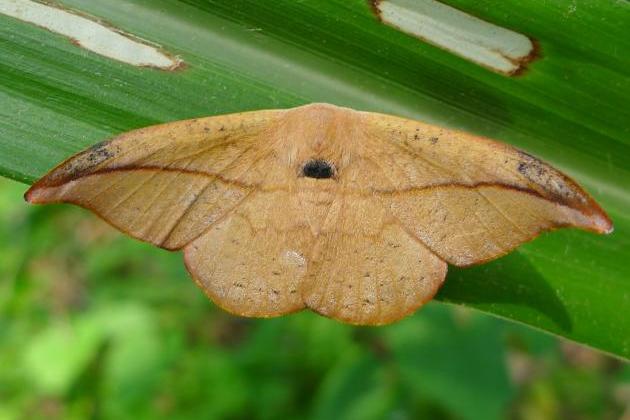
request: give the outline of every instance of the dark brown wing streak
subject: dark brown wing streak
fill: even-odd
[[[269,146],[256,140],[277,118],[278,113],[265,111],[271,118],[268,122],[254,115],[252,122],[239,120],[237,116],[184,121],[132,131],[93,147],[68,159],[32,186],[24,197],[32,203],[65,202],[75,204],[91,210],[118,229],[136,238],[167,249],[178,249],[197,237],[239,204],[257,185],[254,179],[241,180],[253,166],[257,164],[261,154],[256,149],[265,149]]]
[[[68,183],[60,184],[63,194],[56,194],[54,202],[63,202],[75,204],[92,211],[116,228],[133,237],[170,250],[180,249],[184,245],[198,236],[244,200],[253,188],[240,182],[223,179],[219,176],[203,172],[178,169],[143,167],[129,167],[100,170],[71,181],[72,191],[64,188]],[[47,185],[46,190],[40,189],[38,194],[55,187]],[[184,195],[189,195],[188,203],[182,202]],[[106,188],[99,190],[98,185],[106,184]],[[131,217],[130,209],[138,210]],[[121,191],[126,192],[121,198]]]
[[[365,135],[376,162],[397,159],[396,165],[404,171],[396,170],[386,186],[382,184],[372,186],[382,203],[405,228],[443,259],[454,265],[464,266],[484,262],[505,254],[524,242],[531,240],[542,231],[567,226],[572,226],[600,233],[611,232],[612,224],[601,208],[572,180],[550,166],[512,147],[485,139],[400,118],[365,113]],[[435,168],[449,168],[444,174],[435,174]],[[386,168],[381,166],[381,172],[387,176]],[[431,164],[428,171],[427,162]]]
[[[444,186],[435,186],[414,191],[408,191],[403,194],[389,194],[383,197],[383,202],[404,228],[424,243],[441,258],[454,265],[463,266],[484,262],[504,255],[522,243],[533,239],[542,231],[569,225],[581,216],[578,212],[565,210],[557,204],[528,193],[500,186],[488,184],[476,187],[452,185]],[[510,207],[503,209],[506,204]]]
[[[131,169],[104,171],[80,177],[80,181],[58,187],[47,187],[35,193],[30,202],[59,202],[75,204],[91,211],[116,228],[133,237],[170,250],[179,249],[199,235],[241,203],[253,189],[225,183],[221,180],[206,174],[156,169],[135,168]],[[186,188],[189,196],[187,204],[182,201],[181,191],[165,191],[165,186],[174,181],[173,177]],[[109,186],[101,193],[93,194],[104,182]],[[133,191],[145,190],[141,193],[126,193],[131,187]],[[185,227],[177,232],[177,225]],[[208,185],[213,186],[210,192]]]

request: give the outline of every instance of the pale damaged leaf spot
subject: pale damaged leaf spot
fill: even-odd
[[[101,22],[67,10],[29,0],[0,0],[0,13],[25,22],[31,23],[70,38],[77,45],[93,52],[109,58],[139,67],[151,67],[166,70],[173,70],[183,66],[182,61],[163,52],[157,47],[129,34],[105,25]]]
[[[434,0],[373,0],[373,8],[382,22],[494,71],[507,75],[514,75],[523,70],[524,66],[536,57],[536,47],[532,40],[524,35],[490,23]]]

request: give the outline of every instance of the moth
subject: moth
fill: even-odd
[[[308,308],[320,314],[351,324],[372,325],[391,323],[411,313],[433,297],[445,279],[448,264],[463,267],[494,260],[544,231],[571,226],[598,233],[610,233],[614,226],[604,211],[578,184],[559,171],[528,154],[506,144],[417,121],[326,104],[311,104],[291,109],[263,110],[167,123],[131,131],[70,157],[34,184],[24,196],[29,203],[71,203],[87,208],[126,234],[169,250],[183,250],[185,265],[198,286],[219,306],[234,314],[251,317],[272,317]]]

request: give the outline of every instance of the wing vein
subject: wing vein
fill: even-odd
[[[140,183],[121,199],[109,208],[110,212],[111,211],[119,207],[130,198],[139,190],[150,181],[157,176],[158,172],[154,172],[156,173],[153,173],[148,177],[140,182]]]
[[[146,215],[157,200],[159,199],[163,192],[167,190],[178,177],[181,174],[177,173],[177,174],[169,179],[158,192],[153,197],[148,204],[144,208],[141,214],[137,215],[131,225],[135,224],[138,219]],[[145,229],[143,233],[145,234],[150,231],[160,218],[161,217],[155,217],[151,222]],[[167,209],[163,209],[160,213],[161,216]]]
[[[484,198],[502,217],[511,224],[520,232],[524,235],[527,236],[529,235],[524,231],[523,231],[521,227],[506,214],[490,199],[481,191],[477,190],[475,191]]]
[[[439,164],[420,153],[412,149],[405,147],[398,142],[390,141],[388,143],[393,145],[404,152],[410,154],[414,157],[425,162],[434,168],[433,170],[434,174],[440,175],[445,172],[449,174],[455,178],[458,174],[451,170]]]
[[[395,217],[390,208],[385,205],[381,199],[377,200],[377,201],[382,207],[385,211],[408,235],[427,249],[437,257],[441,259],[441,257],[423,240],[405,226],[399,218]],[[392,188],[395,188],[393,180],[389,177],[384,169],[377,160],[372,161],[379,167],[384,176],[387,180]]]
[[[162,245],[169,240],[171,236],[175,230],[180,224],[188,214],[192,208],[198,201],[201,196],[206,192],[208,187],[213,183],[213,180],[209,180],[204,186],[197,194],[193,200],[186,206],[184,210],[180,215],[175,221],[166,234],[164,238],[161,242]]]

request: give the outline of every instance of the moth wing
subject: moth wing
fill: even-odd
[[[218,305],[229,312],[243,316],[270,317],[297,311],[304,307],[301,291],[301,284],[308,268],[308,254],[313,242],[313,234],[308,219],[309,213],[303,209],[298,196],[285,190],[254,192],[222,219],[184,248],[184,259],[188,270],[199,287]]]
[[[445,278],[447,265],[412,235],[404,231],[375,198],[348,196],[339,188],[315,188],[317,181],[301,179],[300,183],[309,187],[286,190],[256,191],[225,217],[184,248],[186,265],[193,278],[212,300],[227,311],[244,316],[268,317],[293,312],[307,307],[328,317],[355,324],[372,325],[389,323],[408,315],[434,296]]]
[[[590,196],[571,179],[549,165],[513,147],[487,139],[410,120],[379,114],[363,113],[364,131],[370,150],[370,159],[379,163],[383,182],[372,186],[383,204],[406,230],[425,243],[432,251],[451,264],[464,266],[491,260],[507,253],[519,245],[534,238],[542,231],[565,226],[572,226],[600,233],[612,232],[612,223],[605,213]]]
[[[134,237],[168,249],[179,249],[195,238],[232,209],[254,190],[265,175],[265,166],[270,156],[269,144],[261,140],[276,122],[283,111],[257,111],[169,123],[128,132],[71,157],[47,174],[28,190],[25,196],[30,203],[68,202],[90,209],[114,226]]]
[[[403,229],[400,225],[375,198],[368,196],[345,196],[342,192],[331,204],[310,255],[308,272],[302,287],[303,298],[307,307],[323,315],[349,323],[363,325],[375,325],[391,323],[413,312],[433,297],[443,282],[446,274],[447,265],[421,242]]]

